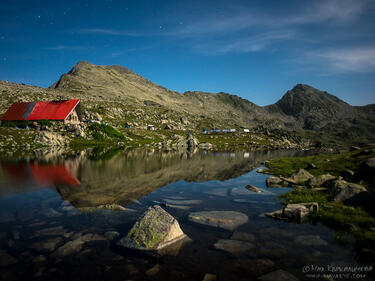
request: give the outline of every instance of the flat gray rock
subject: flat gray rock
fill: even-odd
[[[189,219],[190,221],[202,224],[225,229],[232,231],[241,225],[246,223],[248,220],[248,216],[242,213],[233,211],[204,211],[200,212],[194,212],[189,214]]]

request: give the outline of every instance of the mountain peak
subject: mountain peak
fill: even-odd
[[[353,112],[349,105],[338,98],[324,91],[322,91],[305,84],[298,84],[284,94],[284,96],[275,104],[279,109],[287,115],[292,116],[304,124],[303,127],[309,129],[316,128],[321,126],[330,120],[335,119],[339,119],[349,115]]]

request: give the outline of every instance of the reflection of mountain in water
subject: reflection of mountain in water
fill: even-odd
[[[117,154],[110,159],[98,160],[82,159],[79,163],[77,174],[81,183],[81,187],[73,187],[56,183],[56,188],[63,198],[69,201],[77,208],[117,203],[122,205],[126,205],[150,193],[156,189],[171,183],[183,180],[191,182],[197,182],[217,179],[224,180],[240,176],[270,158],[293,155],[297,153],[292,151],[262,152],[256,152],[246,153],[242,152],[222,153],[199,151],[193,154],[181,153],[152,153],[145,151],[132,151]]]

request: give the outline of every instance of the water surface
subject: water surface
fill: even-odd
[[[265,161],[271,158],[304,154],[296,151],[252,152],[241,151],[221,152],[197,151],[193,153],[180,152],[128,151],[96,149],[63,156],[1,160],[0,179],[0,267],[2,280],[60,280],[203,280],[206,273],[214,274],[218,280],[255,280],[260,275],[279,269],[286,270],[301,279],[311,280],[302,269],[307,265],[345,264],[352,266],[357,265],[353,249],[349,246],[342,246],[334,242],[335,232],[320,224],[296,224],[277,221],[264,217],[264,213],[282,208],[276,195],[286,192],[288,188],[266,188],[265,183],[266,176],[254,171]],[[124,236],[141,214],[150,206],[161,203],[166,210],[178,220],[183,230],[191,240],[166,249],[163,253],[150,255],[125,249],[116,245],[116,240]],[[246,214],[249,218],[248,222],[231,231],[190,222],[187,218],[190,212],[213,210],[236,211]],[[253,247],[246,252],[238,254],[216,249],[214,245],[219,239],[230,239],[234,233],[250,235]],[[63,256],[56,254],[56,250],[72,241],[81,245],[72,247],[72,252]],[[107,204],[117,204],[125,207],[125,211],[115,212],[97,208]],[[249,191],[244,187],[249,184],[253,184],[265,191],[259,194]],[[81,241],[89,237],[101,238]]]

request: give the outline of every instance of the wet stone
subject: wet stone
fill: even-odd
[[[0,214],[0,223],[6,223],[15,221],[15,216],[11,213],[9,213],[1,211]]]
[[[14,257],[10,255],[5,251],[0,251],[0,267],[12,265],[18,263],[18,260]]]
[[[275,267],[275,263],[271,260],[267,259],[239,259],[238,261],[237,259],[235,266],[245,272],[251,276],[259,276],[272,271]]]
[[[46,210],[44,214],[47,218],[53,218],[61,216],[62,214],[51,208],[50,208]]]
[[[251,243],[237,240],[225,240],[223,239],[218,241],[214,244],[214,248],[228,252],[234,255],[237,255],[246,253],[254,249],[255,245]]]
[[[58,237],[57,238],[49,239],[44,241],[38,242],[36,242],[30,245],[29,248],[35,250],[39,252],[52,252],[56,247],[62,240],[62,238]]]
[[[155,265],[151,268],[146,271],[146,275],[150,277],[153,276],[157,275],[161,269],[161,268],[160,264],[157,264]]]
[[[47,262],[47,258],[43,255],[40,255],[36,256],[33,260],[34,263],[43,263]]]
[[[309,246],[324,246],[329,244],[318,235],[300,235],[302,236],[297,236],[295,239],[295,243],[302,245]]]
[[[200,212],[194,212],[188,215],[190,221],[210,226],[226,229],[231,231],[235,229],[239,226],[246,223],[248,219],[247,215],[239,212],[231,211],[204,211]]]
[[[113,240],[119,236],[120,234],[119,232],[115,231],[107,231],[104,235],[107,239],[112,240]]]
[[[14,231],[12,232],[14,240],[16,240],[20,239],[20,232],[18,231]]]
[[[255,193],[261,193],[262,191],[261,189],[253,185],[250,184],[245,187],[246,189]]]
[[[93,241],[106,240],[104,237],[96,234],[89,233],[82,236],[74,240],[70,241],[66,243],[62,246],[57,249],[51,256],[54,257],[62,257],[76,253],[81,251],[84,244],[88,242]]]
[[[290,273],[286,271],[280,269],[275,271],[264,275],[258,278],[259,280],[264,281],[296,281],[300,280]]]
[[[203,280],[201,281],[215,281],[216,279],[216,275],[214,274],[206,273],[204,276]]]
[[[39,236],[56,235],[62,235],[66,233],[66,230],[62,227],[64,226],[59,226],[55,227],[43,228],[35,232],[34,233],[30,238],[39,237]]]
[[[254,235],[249,233],[237,231],[235,231],[231,237],[230,239],[234,240],[238,240],[247,242],[254,243],[256,239]]]

